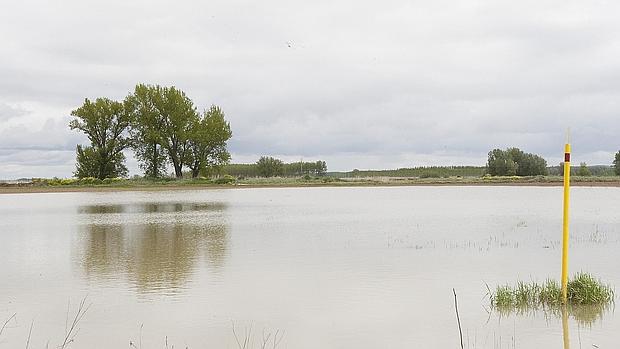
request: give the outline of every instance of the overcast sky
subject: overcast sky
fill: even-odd
[[[460,164],[484,165],[489,149],[515,146],[544,156],[551,165],[561,161],[566,127],[572,127],[573,161],[609,165],[620,145],[620,3],[615,1],[475,1],[229,1],[83,1],[22,1],[4,2],[0,14],[0,178],[71,176],[74,166],[76,144],[87,142],[84,136],[68,129],[69,114],[88,97],[124,98],[137,83],[173,85],[185,91],[201,110],[215,103],[223,108],[234,132],[230,147],[234,162],[255,162],[260,155],[275,155],[287,160],[326,160],[330,170],[340,170]],[[128,161],[132,174],[137,172],[134,160]]]

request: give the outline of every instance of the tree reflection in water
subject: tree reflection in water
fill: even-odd
[[[228,240],[228,228],[224,213],[226,206],[222,204],[164,203],[142,203],[127,205],[103,205],[83,206],[79,208],[79,213],[86,214],[86,224],[80,226],[79,261],[87,277],[113,281],[126,277],[141,292],[174,293],[187,286],[201,259],[205,260],[210,271],[216,273],[224,264],[227,256]]]

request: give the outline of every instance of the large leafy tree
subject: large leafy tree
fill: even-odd
[[[188,166],[191,170],[193,179],[201,173],[205,174],[216,170],[220,168],[230,160],[230,155],[226,147],[227,141],[231,138],[232,134],[229,123],[225,120],[225,116],[220,107],[214,105],[204,112],[202,116],[195,121],[192,130],[189,143],[190,149],[187,160]]]
[[[125,100],[125,104],[127,108],[131,113],[131,125],[130,130],[131,144],[140,167],[145,173],[145,177],[152,178],[160,178],[165,174],[167,163],[167,156],[160,143],[163,125],[161,115],[155,105],[156,95],[155,97],[156,90],[150,86],[139,84],[134,88],[134,93],[129,95]]]
[[[516,175],[518,165],[512,158],[508,152],[503,151],[499,149],[493,149],[488,155],[487,169],[489,174],[494,176],[498,175],[502,176],[509,175]]]
[[[613,162],[614,170],[616,175],[620,175],[620,151],[619,151],[615,154],[615,158]]]
[[[86,98],[84,104],[70,113],[74,117],[69,124],[70,128],[79,130],[86,134],[91,144],[89,147],[77,146],[77,162],[75,175],[80,178],[87,177],[95,177],[101,179],[126,176],[127,170],[124,164],[125,157],[122,152],[130,144],[126,136],[126,131],[130,121],[130,117],[123,103],[104,98],[98,98],[93,102]]]
[[[327,170],[327,166],[325,161],[320,161],[320,160],[316,162],[316,173],[317,175],[322,176],[326,174]]]
[[[283,162],[279,159],[271,157],[263,156],[256,162],[258,172],[261,176],[266,177],[270,177],[279,176],[283,174]]]
[[[547,165],[546,160],[539,156],[534,154],[524,152],[517,148],[509,148],[505,150],[495,149],[488,153],[487,172],[492,175],[508,176],[512,175],[525,176],[544,175],[548,174]]]
[[[167,156],[167,160],[173,165],[176,177],[181,179],[183,167],[190,154],[190,141],[194,127],[199,117],[193,102],[186,96],[184,92],[174,87],[162,87],[158,85],[148,85],[138,84],[133,95],[127,98],[128,105],[134,106],[132,112],[135,122],[133,131],[135,148],[143,150],[137,153],[139,158],[141,153],[153,155],[143,156],[143,162],[150,162],[150,167],[147,163],[146,168],[152,167],[152,175],[157,176],[162,165],[159,152],[163,150]]]

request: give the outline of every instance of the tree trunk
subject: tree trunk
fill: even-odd
[[[158,163],[157,144],[155,143],[153,143],[153,149],[152,168],[152,174],[153,178],[158,178],[159,176],[158,172],[157,174],[158,168]]]
[[[182,163],[179,161],[174,161],[173,159],[173,165],[175,170],[175,174],[177,179],[181,179],[183,175],[182,172]]]

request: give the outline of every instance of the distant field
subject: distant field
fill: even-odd
[[[355,177],[342,177],[324,176],[322,177],[285,177],[236,179],[228,177],[223,179],[199,179],[173,180],[117,179],[102,181],[67,179],[38,180],[34,182],[28,182],[0,183],[0,193],[53,192],[80,191],[112,191],[135,190],[176,190],[191,189],[228,188],[274,187],[367,186],[420,186],[467,185],[478,186],[483,185],[549,186],[562,185],[563,178],[559,176],[509,177],[456,177],[434,178],[404,177],[377,176]],[[589,176],[585,177],[573,176],[570,180],[574,186],[620,187],[620,176]]]

